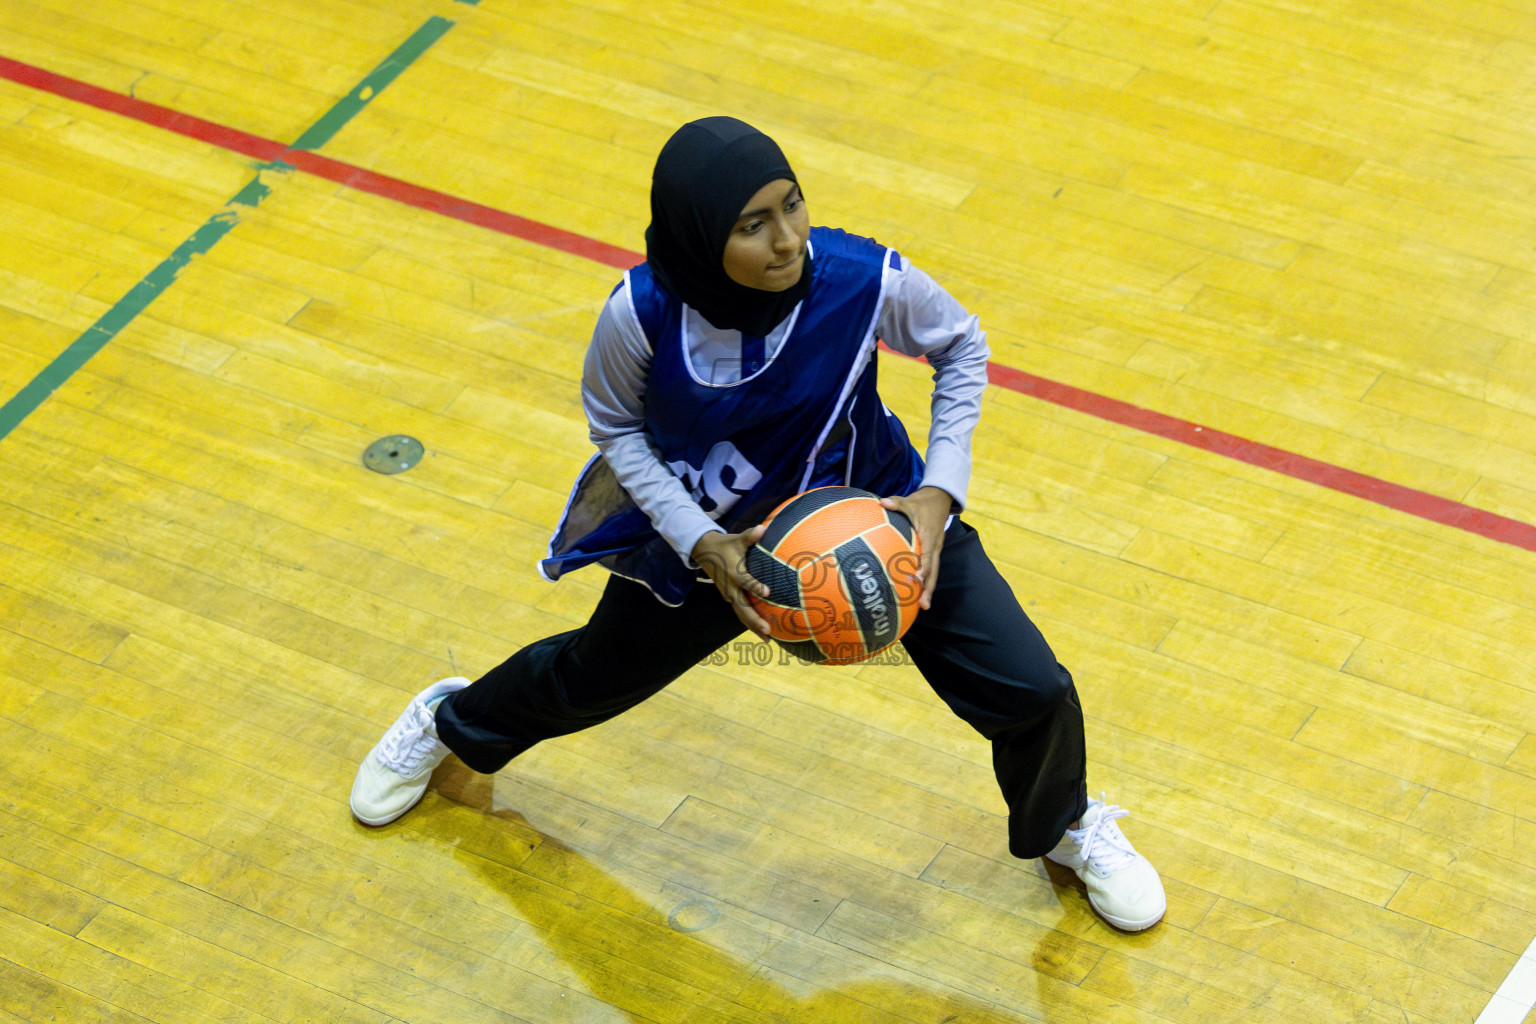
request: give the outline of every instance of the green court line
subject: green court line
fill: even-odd
[[[164,292],[196,257],[206,253],[241,221],[240,207],[254,208],[272,192],[262,180],[263,171],[284,171],[292,169],[280,160],[260,166],[256,177],[157,266],[0,409],[0,440],[10,433]],[[290,150],[314,150],[323,145],[455,23],[435,15],[292,144]]]
[[[230,201],[224,210],[207,221],[56,358],[13,398],[0,408],[0,438],[5,437],[58,388],[81,368],[174,282],[180,271],[191,263],[194,257],[206,253],[240,221],[236,206],[255,207],[271,190],[256,178]]]
[[[296,150],[315,150],[320,148],[344,125],[403,71],[453,26],[454,22],[434,15],[325,115],[301,135],[289,148]]]

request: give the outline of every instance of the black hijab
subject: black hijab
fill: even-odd
[[[761,187],[779,178],[798,181],[779,147],[769,137],[738,119],[721,116],[692,121],[677,130],[662,149],[653,172],[651,195],[652,221],[646,232],[647,259],[656,280],[701,314],[713,326],[756,336],[766,335],[789,314],[808,291],[812,279],[809,253],[797,284],[780,293],[746,287],[730,279],[723,267],[724,248],[744,206]]]

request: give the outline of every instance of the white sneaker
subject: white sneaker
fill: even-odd
[[[432,772],[451,751],[437,736],[432,705],[441,697],[470,685],[467,678],[453,677],[439,681],[416,695],[406,709],[369,753],[360,766],[351,791],[350,805],[355,818],[365,825],[380,826],[396,820],[413,807],[424,796]]]
[[[1068,830],[1056,848],[1045,856],[1054,862],[1072,869],[1086,883],[1090,905],[1110,924],[1125,931],[1141,931],[1158,922],[1166,912],[1166,898],[1159,874],[1146,858],[1135,851],[1114,821],[1129,814],[1124,808],[1104,803],[1090,798],[1088,810],[1081,819],[1082,828]]]

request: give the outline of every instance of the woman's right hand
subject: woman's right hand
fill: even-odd
[[[710,530],[695,544],[690,556],[709,576],[744,626],[762,639],[767,640],[769,625],[747,600],[747,592],[766,598],[770,589],[748,573],[745,564],[747,550],[760,540],[765,530],[764,524],[734,535]]]

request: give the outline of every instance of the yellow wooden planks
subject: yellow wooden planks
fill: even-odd
[[[1165,870],[1170,919],[1140,939],[1109,933],[1068,881],[1010,858],[985,742],[948,714],[908,666],[829,672],[727,656],[603,729],[539,747],[492,781],[449,767],[417,813],[378,834],[351,825],[342,802],[354,765],[412,692],[443,673],[478,674],[527,641],[580,623],[597,595],[598,573],[547,585],[530,572],[589,448],[576,389],[583,347],[618,271],[296,173],[262,172],[274,193],[0,445],[0,704],[8,762],[5,1012],[20,1019],[679,1020],[1470,1021],[1529,942],[1535,682],[1527,658],[1536,569],[1529,553],[999,390],[988,395],[967,514],[1077,680],[1089,718],[1090,786],[1133,810],[1126,831]],[[1518,6],[1232,2],[822,5],[690,3],[270,4],[30,0],[7,10],[7,56],[288,142],[431,14],[459,23],[325,148],[324,154],[639,250],[650,162],[672,126],[693,115],[734,112],[773,130],[806,181],[816,218],[891,241],[980,313],[1000,362],[1532,523],[1532,465],[1530,66],[1536,23]],[[10,397],[256,174],[249,160],[8,82],[0,84],[0,384]],[[433,458],[397,479],[361,470],[361,447],[395,431],[422,436]],[[886,358],[882,393],[920,438],[929,387],[925,368]]]

